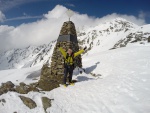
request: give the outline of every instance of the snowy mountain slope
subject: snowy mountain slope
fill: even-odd
[[[138,27],[138,26],[132,23],[127,21],[127,20],[120,18],[116,18],[118,19],[113,19],[112,21],[104,23],[105,24],[101,24],[95,27],[87,29],[84,31],[78,33],[78,37],[80,44],[83,44],[87,46],[89,50],[94,49],[97,47],[95,46],[99,46],[98,52],[99,51],[104,51],[108,50],[114,46],[120,39],[125,37],[133,30]]]
[[[113,48],[117,48],[124,47],[131,43],[138,44],[144,44],[148,42],[149,41],[147,41],[150,36],[150,25],[146,25],[138,27],[134,30],[128,35],[124,38],[120,40],[115,44]]]
[[[99,52],[106,51],[113,48],[117,48],[124,47],[124,46],[134,42],[134,44],[137,43],[146,43],[147,39],[150,35],[150,25],[140,26],[138,26],[124,19],[120,18],[116,18],[109,22],[106,22],[102,24],[100,24],[95,27],[87,27],[83,29],[77,30],[79,45],[81,48],[87,45],[88,49],[87,53],[90,54],[94,54],[94,50],[98,50],[95,52]],[[52,54],[56,41],[53,41],[48,44],[50,45],[45,45],[30,47],[32,46],[22,49],[16,49],[8,51],[5,52],[0,54],[0,70],[8,69],[12,69],[28,67],[43,65],[43,63],[50,62],[51,58],[50,58]],[[141,37],[140,39],[139,41],[139,37]]]
[[[8,51],[5,52],[0,54],[0,70],[7,69],[13,69],[18,68],[31,67],[37,65],[35,66],[39,65],[43,65],[43,63],[45,63],[49,58],[50,60],[53,50],[54,46],[56,42],[57,41],[53,41],[51,42],[47,45],[37,46],[38,47],[34,46],[30,46],[26,48],[22,49],[15,49]]]
[[[61,87],[53,90],[49,92],[40,92],[42,93],[35,92],[31,92],[27,94],[21,94],[9,92],[0,96],[0,100],[5,99],[7,103],[0,102],[0,109],[1,113],[12,113],[16,111],[18,113],[45,113],[42,106],[41,97],[45,96],[49,98],[54,99],[51,107],[47,109],[47,113],[80,113],[78,112],[87,113],[150,113],[150,101],[149,97],[150,93],[150,69],[149,71],[150,65],[150,44],[145,45],[136,45],[124,48],[123,48],[101,52],[97,52],[98,47],[94,50],[93,48],[93,54],[87,54],[83,56],[83,67],[85,67],[86,71],[85,73],[79,74],[77,68],[74,72],[74,79],[76,79],[80,82],[76,82],[75,86],[70,86],[66,88]],[[28,84],[30,82],[35,82],[32,78],[40,79],[36,76],[32,76],[31,79],[29,76],[40,69],[39,67],[30,67],[32,68],[18,69],[0,71],[0,79],[0,83],[12,80],[15,84],[19,84],[17,80],[22,81]],[[23,104],[18,95],[23,95],[31,98],[37,103],[37,107],[31,110]],[[90,73],[94,73],[98,77],[93,77]]]

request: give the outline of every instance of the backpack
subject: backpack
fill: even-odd
[[[68,67],[68,64],[66,64],[65,60],[66,62],[66,58],[67,60],[69,56],[68,52],[65,59],[64,57],[64,69],[67,65]],[[74,63],[74,53],[72,52],[71,56],[73,61],[73,65],[72,63],[73,69],[75,68]]]

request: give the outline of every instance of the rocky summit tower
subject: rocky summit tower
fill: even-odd
[[[75,52],[79,51],[79,49],[77,37],[75,26],[73,22],[71,21],[67,21],[66,23],[65,21],[62,27],[53,52],[51,62],[50,68],[47,64],[43,65],[41,72],[41,76],[39,82],[39,87],[44,90],[51,90],[57,87],[62,83],[64,74],[64,59],[60,51],[59,50],[59,45],[66,51],[70,48]],[[74,59],[75,65],[75,66],[82,67],[81,57],[80,55]]]

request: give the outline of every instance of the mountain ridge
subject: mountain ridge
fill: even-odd
[[[87,46],[87,50],[86,52],[87,54],[91,54],[96,51],[92,51],[94,48],[94,50],[98,48],[97,52],[98,51],[100,52],[112,49],[114,49],[127,46],[130,43],[138,43],[143,44],[147,43],[148,38],[150,35],[150,24],[146,25],[140,26],[134,24],[124,19],[120,18],[117,18],[112,20],[96,26],[83,29],[79,31],[77,31],[78,40],[80,48],[84,47],[82,46]],[[9,69],[22,68],[26,67],[30,67],[39,65],[43,65],[45,63],[50,63],[51,59],[51,54],[52,56],[54,45],[55,47],[56,40],[55,40],[46,45],[46,44],[39,46],[31,46],[21,49],[15,49],[7,51],[4,52],[0,54],[0,70]]]

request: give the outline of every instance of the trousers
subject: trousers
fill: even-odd
[[[66,84],[67,78],[68,76],[69,82],[70,84],[72,80],[72,78],[74,67],[72,65],[68,66],[66,64],[64,71],[64,79],[63,80],[64,84]],[[69,77],[68,75],[69,73]]]

